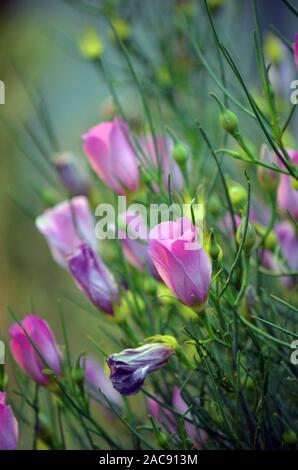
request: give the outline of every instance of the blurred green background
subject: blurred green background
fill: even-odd
[[[49,182],[56,179],[46,160],[55,152],[45,136],[32,102],[31,94],[42,93],[60,150],[72,150],[82,155],[80,135],[102,118],[104,105],[109,93],[103,81],[92,67],[79,54],[77,42],[88,27],[93,26],[103,38],[107,63],[120,81],[122,70],[107,30],[106,21],[71,7],[68,3],[58,0],[45,1],[35,0],[1,2],[0,49],[0,79],[4,81],[6,88],[6,104],[1,106],[0,137],[0,251],[1,255],[0,272],[0,332],[7,339],[7,328],[11,320],[5,306],[9,304],[21,316],[30,311],[47,318],[59,338],[60,327],[57,312],[57,301],[66,290],[74,291],[73,284],[66,273],[55,264],[43,239],[36,229],[33,220],[42,209],[40,193],[49,187]],[[251,49],[247,42],[251,40],[252,18],[247,13],[247,1],[226,0],[224,10],[220,19],[223,33],[240,58],[244,53],[243,67],[247,72],[251,69]],[[63,300],[63,309],[71,329],[73,353],[78,353],[84,347],[90,350],[90,344],[84,340],[85,336],[97,323],[89,316],[79,308],[73,303]],[[264,31],[272,21],[288,38],[293,37],[295,30],[294,19],[285,8],[280,9],[281,1],[259,0],[261,18]],[[141,11],[146,8],[153,17],[160,14],[161,2],[152,0],[124,0],[116,2],[126,18],[133,16],[139,39],[145,43],[154,37],[154,29],[150,30],[151,36],[142,38]],[[163,6],[179,3],[174,0],[164,0]],[[154,63],[154,47],[149,42],[151,56]],[[39,138],[38,146],[32,137],[32,133]],[[173,19],[161,18],[166,24]],[[129,93],[129,88],[125,87],[123,93]],[[162,23],[156,22],[156,29]]]

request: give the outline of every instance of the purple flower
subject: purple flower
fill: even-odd
[[[53,257],[57,263],[63,267],[67,267],[67,263],[66,259],[83,241],[87,241],[94,249],[96,246],[96,241],[94,229],[94,223],[87,198],[83,196],[78,196],[68,201],[63,202],[47,210],[36,219],[36,225],[38,229],[46,238]]]
[[[47,386],[51,382],[49,377],[42,372],[47,367],[40,357],[42,357],[47,364],[57,376],[61,374],[61,367],[62,357],[51,329],[45,320],[35,315],[28,315],[21,321],[22,327],[17,323],[13,324],[10,328],[9,332],[11,337],[10,346],[12,354],[19,367],[35,381],[40,384]]]
[[[147,400],[148,405],[148,409],[150,414],[156,422],[160,423],[165,425],[168,430],[172,433],[177,432],[178,427],[177,418],[173,412],[159,405],[156,401],[152,399]],[[178,386],[174,386],[172,396],[172,407],[178,412],[182,415],[185,415],[185,417],[191,419],[191,414],[189,410],[187,413],[188,407],[183,398],[182,397],[181,392]],[[185,427],[187,435],[191,439],[193,443],[196,448],[201,448],[201,446],[196,440],[197,433],[196,428],[190,421],[185,420]],[[202,440],[206,440],[206,436],[203,431],[199,430],[199,434]],[[163,400],[159,397],[158,397],[159,401]]]
[[[164,365],[168,360],[170,356],[174,354],[175,350],[169,345],[161,343],[149,343],[135,349],[127,349],[118,354],[114,354],[108,357],[107,362],[111,372],[110,377],[114,388],[123,395],[132,395],[137,393],[142,386],[148,373],[156,371]]]
[[[196,241],[197,230],[187,218],[183,217],[175,222],[164,222],[158,225],[150,232],[149,253],[154,264],[160,276],[165,283],[186,306],[201,306],[207,300],[212,269],[210,259],[204,250]]]
[[[275,230],[276,235],[279,242],[280,250],[281,254],[284,259],[284,262],[278,259],[276,255],[268,250],[263,251],[261,260],[264,267],[274,272],[298,271],[298,240],[294,229],[290,222],[285,221],[276,225]],[[281,281],[287,288],[291,288],[295,282],[295,277],[282,277]]]
[[[101,259],[91,247],[86,243],[82,243],[73,254],[68,257],[68,267],[77,284],[95,306],[101,309],[108,314],[113,314],[113,303],[118,303],[119,299],[118,290],[114,278]]]
[[[6,404],[6,395],[4,392],[0,392],[0,450],[16,450],[18,442],[18,437],[19,433],[17,421],[10,406]]]
[[[62,152],[55,157],[54,164],[57,172],[63,184],[72,196],[81,195],[88,195],[90,187],[90,183],[86,169],[84,167],[78,159],[70,152]]]
[[[294,55],[295,62],[297,70],[298,72],[298,33],[296,33],[295,36],[295,42],[293,43]]]
[[[93,169],[106,185],[110,186],[117,194],[124,195],[129,191],[135,192],[139,186],[139,176],[138,159],[133,149],[130,144],[132,137],[130,136],[128,127],[120,118],[116,118],[109,122],[103,122],[92,128],[82,136],[84,143],[83,148]]]
[[[142,271],[146,268],[148,271],[155,279],[160,280],[160,277],[149,255],[148,236],[148,231],[146,223],[140,215],[128,211],[128,212],[122,214],[121,218],[126,226],[126,231],[120,230],[121,237],[120,241],[125,257],[134,267],[140,271]],[[133,224],[132,228],[132,222],[137,221],[137,225]]]
[[[293,186],[293,177],[283,174],[282,173],[280,180],[278,191],[278,205],[285,213],[290,212],[293,217],[298,221],[298,192]],[[298,165],[298,152],[293,151],[288,149],[288,153],[292,160],[293,164]]]
[[[106,374],[102,365],[91,357],[87,357],[82,359],[82,365],[84,372],[85,383],[87,390],[91,397],[95,398],[95,399],[99,397],[99,390],[105,395],[114,403],[120,407],[123,403],[121,395],[113,388],[111,382]]]

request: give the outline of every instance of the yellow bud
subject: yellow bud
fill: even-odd
[[[112,20],[112,24],[119,38],[123,41],[127,40],[131,35],[131,28],[128,22],[120,18],[115,18]],[[115,39],[114,34],[112,31],[111,34],[112,39]]]
[[[251,251],[255,243],[256,238],[256,234],[255,230],[253,226],[249,221],[248,223],[247,230],[244,242],[243,249],[246,254],[250,254]],[[243,239],[244,235],[245,224],[245,220],[243,219],[237,231],[236,236],[237,243],[240,245]]]
[[[219,9],[224,4],[224,0],[207,0],[208,5],[211,10],[211,11],[215,11]]]
[[[267,57],[271,63],[278,64],[284,59],[285,55],[285,49],[283,45],[279,39],[274,35],[270,33],[266,36],[264,47],[265,53]]]
[[[238,183],[233,182],[228,185],[228,190],[231,201],[234,206],[238,209],[240,209],[244,207],[246,203],[247,199],[247,192],[245,188]]]
[[[292,177],[290,177],[291,186],[297,191],[298,191],[298,183],[297,179],[296,179]]]
[[[169,72],[168,68],[163,65],[158,69],[156,73],[157,77],[158,80],[161,85],[170,85],[171,83],[171,76]]]
[[[80,50],[82,55],[88,59],[95,59],[100,58],[103,52],[103,45],[102,41],[98,35],[97,35],[96,31],[92,29],[88,29],[85,33],[81,40],[79,44]]]
[[[175,350],[178,348],[178,344],[176,339],[172,336],[168,335],[155,335],[150,337],[145,340],[145,343],[161,343],[166,345]]]

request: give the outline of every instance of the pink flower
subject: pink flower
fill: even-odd
[[[83,196],[79,196],[67,201],[63,202],[47,210],[36,219],[36,225],[38,229],[46,238],[53,257],[57,263],[63,267],[67,267],[66,259],[83,241],[87,241],[94,249],[96,246],[96,241],[94,227],[94,223],[87,198]]]
[[[298,72],[298,33],[296,33],[295,36],[295,42],[293,43],[294,55],[295,62],[297,70]]]
[[[293,217],[298,221],[298,192],[293,186],[293,181],[292,177],[284,174],[282,174],[280,180],[278,191],[278,205],[285,213],[290,212]],[[298,165],[298,152],[288,149],[287,151],[292,160],[294,164]]]
[[[136,191],[139,186],[139,170],[137,157],[130,143],[132,139],[129,133],[128,126],[118,118],[116,118],[109,122],[103,122],[92,128],[82,136],[84,142],[83,147],[84,151],[87,156],[91,166],[100,178],[119,195],[125,195],[127,191]]]
[[[16,450],[18,441],[18,437],[19,433],[17,421],[10,406],[6,404],[6,395],[4,392],[0,392],[0,450]]]
[[[298,271],[298,240],[294,228],[289,221],[285,221],[276,225],[275,230],[276,235],[279,242],[281,255],[284,260],[280,259],[273,253],[268,250],[263,250],[261,260],[264,267],[274,272]],[[281,281],[287,288],[291,288],[296,282],[296,277],[281,277]]]
[[[168,187],[168,179],[169,173],[171,176],[171,188],[178,192],[182,191],[184,182],[183,181],[183,177],[180,169],[178,165],[172,157],[172,153],[174,145],[172,140],[169,136],[165,138],[161,136],[157,137],[156,142],[158,153],[158,157],[156,154],[154,142],[153,137],[149,135],[145,135],[140,137],[140,143],[143,149],[144,154],[148,157],[155,168],[158,168],[158,162],[161,166],[164,177],[164,184],[167,189]]]
[[[196,241],[197,230],[185,216],[175,222],[170,221],[161,223],[151,230],[149,237],[149,253],[154,264],[160,276],[165,283],[185,305],[192,306],[199,306],[205,303],[208,293],[212,269],[210,259],[204,250]]]
[[[175,386],[173,392],[173,407],[181,414],[187,417],[187,418],[191,418],[191,414],[189,411],[187,412],[188,408],[189,408],[183,399],[180,390],[178,386]],[[188,421],[185,421],[185,426],[187,434],[192,441],[195,441],[196,435],[196,429],[194,425]]]
[[[57,375],[61,375],[61,366],[62,358],[53,334],[46,321],[39,317],[34,315],[28,315],[21,321],[22,327],[17,323],[13,324],[10,328],[10,347],[14,358],[20,368],[39,384],[47,386],[50,382],[50,378],[42,372],[48,367]],[[43,358],[45,362],[42,361],[41,357]]]
[[[188,407],[182,397],[180,390],[178,386],[174,386],[172,396],[172,407],[180,414],[184,416],[189,419],[184,421],[187,435],[192,440],[193,444],[197,449],[202,448],[201,444],[197,440],[197,433],[196,426],[189,421],[193,419],[189,410],[187,413]],[[147,402],[149,413],[156,422],[160,423],[165,425],[168,430],[172,433],[177,432],[178,425],[177,418],[173,412],[163,407],[153,399],[148,399]],[[201,441],[206,441],[206,433],[198,428],[198,431]],[[162,401],[161,397],[158,396],[159,401]]]

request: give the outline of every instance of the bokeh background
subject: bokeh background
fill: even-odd
[[[71,347],[75,355],[83,349],[93,349],[86,337],[89,331],[98,331],[98,321],[65,297],[66,292],[70,297],[74,291],[73,284],[65,272],[54,263],[44,240],[35,228],[34,217],[43,210],[41,195],[54,198],[61,189],[47,161],[55,151],[44,134],[32,101],[32,96],[42,96],[53,127],[59,150],[70,150],[82,155],[80,135],[90,127],[103,118],[109,102],[109,92],[104,82],[94,69],[79,53],[77,45],[80,37],[88,27],[92,26],[100,35],[104,43],[106,64],[117,79],[116,84],[128,107],[138,107],[133,97],[133,91],[126,82],[125,72],[113,45],[104,18],[96,18],[84,11],[79,11],[63,0],[24,0],[2,1],[0,5],[0,79],[4,81],[6,88],[6,104],[0,106],[0,266],[0,334],[7,339],[7,329],[11,319],[6,307],[7,303],[21,316],[32,311],[50,320],[51,325],[61,340],[57,303],[57,299],[61,299],[72,341]],[[218,21],[225,39],[240,60],[246,75],[254,80],[253,52],[251,47],[252,17],[248,12],[249,2],[245,0],[226,0]],[[152,39],[164,22],[172,22],[172,17],[164,18],[162,9],[175,4],[175,0],[123,0],[118,2],[121,14],[128,20],[133,19],[135,40],[151,53],[152,66],[160,60],[154,49]],[[293,38],[296,29],[295,17],[290,15],[279,0],[259,0],[262,29],[266,32],[272,22],[287,38]],[[141,20],[144,9],[149,11],[151,20],[144,31]],[[101,336],[101,347],[106,347]],[[33,136],[38,136],[38,142],[34,141]],[[287,87],[290,79],[285,78]]]

